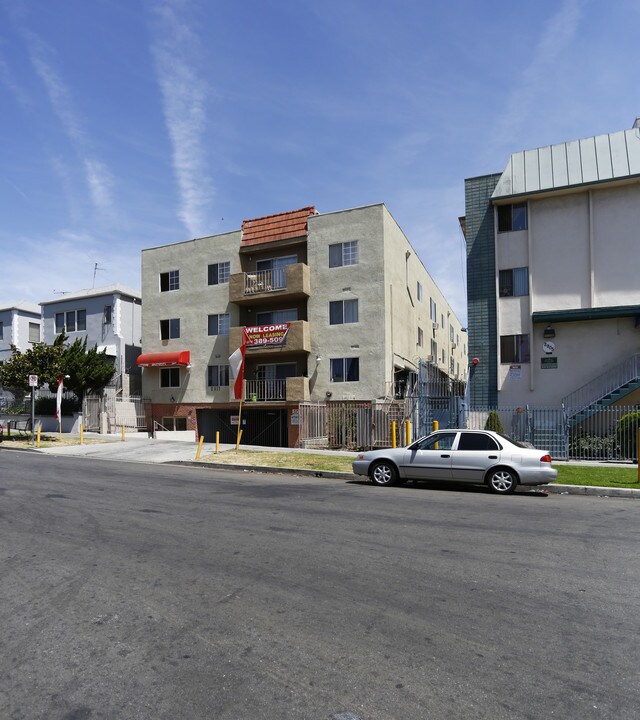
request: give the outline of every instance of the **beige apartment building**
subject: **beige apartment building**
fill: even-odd
[[[153,420],[167,430],[189,430],[213,442],[218,431],[222,442],[235,441],[240,403],[233,398],[233,382],[229,370],[229,356],[246,341],[242,415],[243,443],[282,446],[296,446],[299,403],[367,400],[403,397],[415,384],[419,361],[427,361],[445,377],[464,381],[467,370],[466,332],[384,203],[320,215],[311,207],[244,221],[240,230],[142,251],[142,353],[137,362],[143,369],[143,394],[150,399]]]

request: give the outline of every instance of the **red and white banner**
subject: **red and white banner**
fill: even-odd
[[[61,421],[61,406],[63,391],[63,383],[62,376],[58,376],[58,383],[56,395],[56,406],[55,419]]]
[[[244,341],[248,348],[252,348],[268,346],[281,346],[285,344],[287,334],[291,323],[290,322],[280,323],[260,326],[246,327],[243,329]]]
[[[234,399],[241,400],[242,398],[244,375],[244,367],[246,347],[243,342],[243,345],[230,355],[229,360],[230,371],[234,380]]]

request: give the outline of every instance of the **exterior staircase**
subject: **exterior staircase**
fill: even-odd
[[[562,401],[570,423],[573,427],[628,395],[640,387],[640,354],[635,354],[603,373],[572,393],[564,397]]]

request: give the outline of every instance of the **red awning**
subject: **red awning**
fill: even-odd
[[[141,354],[136,361],[138,367],[156,367],[179,366],[190,366],[190,350],[184,350],[177,352],[151,353],[145,354]]]

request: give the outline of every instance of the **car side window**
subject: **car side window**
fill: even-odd
[[[450,450],[452,447],[456,437],[456,433],[443,433],[429,436],[419,443],[417,449],[422,450]]]
[[[462,433],[460,439],[458,446],[458,450],[477,451],[485,450],[490,451],[494,451],[500,449],[496,441],[491,436],[480,433]]]

